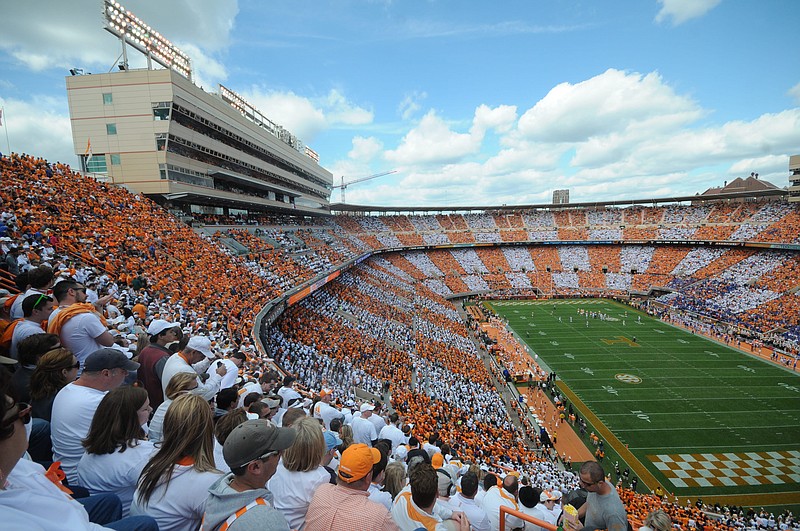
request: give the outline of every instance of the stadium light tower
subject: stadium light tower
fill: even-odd
[[[120,39],[122,46],[122,56],[121,69],[127,69],[128,65],[127,56],[127,44],[147,56],[148,69],[152,69],[152,60],[168,69],[172,69],[192,81],[192,71],[190,58],[168,40],[114,0],[103,0],[104,29]]]

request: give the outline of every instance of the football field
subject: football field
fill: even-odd
[[[765,499],[780,499],[782,503],[800,503],[800,376],[786,369],[658,321],[629,307],[607,300],[584,299],[547,301],[498,301],[487,304],[499,315],[507,319],[510,327],[538,358],[543,368],[557,373],[564,394],[595,427],[606,444],[611,445],[651,489],[659,484],[679,496],[716,496],[771,493]],[[581,314],[580,310],[606,314],[606,320]]]

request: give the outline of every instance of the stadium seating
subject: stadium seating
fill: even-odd
[[[26,248],[29,261],[50,260],[63,266],[62,274],[94,274],[117,286],[127,303],[144,302],[149,316],[181,321],[190,333],[210,333],[219,347],[251,350],[255,315],[267,302],[363,253],[387,248],[458,243],[526,242],[520,246],[406,251],[373,256],[285,311],[265,335],[265,349],[285,371],[295,374],[310,391],[330,384],[353,398],[355,387],[382,397],[387,383],[393,404],[422,437],[437,431],[468,459],[512,466],[533,477],[540,463],[521,428],[512,422],[511,408],[497,391],[495,373],[487,366],[462,317],[444,297],[460,293],[499,290],[512,294],[617,295],[659,287],[675,290],[656,301],[677,309],[688,310],[770,334],[769,340],[795,350],[800,332],[800,297],[792,291],[800,285],[800,255],[791,252],[743,248],[642,244],[641,240],[699,238],[722,241],[740,236],[761,242],[796,243],[800,234],[798,206],[769,203],[469,214],[369,217],[337,216],[331,220],[310,221],[287,216],[236,217],[194,216],[205,226],[194,231],[148,199],[71,172],[68,166],[18,154],[0,159],[2,214],[13,244]],[[722,523],[708,519],[702,511],[621,490],[630,512],[641,518],[654,507],[663,507],[682,525],[693,519],[711,529],[737,529],[738,515]],[[500,360],[539,376],[538,367],[505,337],[497,335]],[[613,241],[608,245],[533,245],[531,241]],[[270,365],[265,356],[255,356],[246,367],[250,376],[264,371]],[[133,279],[142,274],[148,287],[134,290]],[[224,241],[235,241],[247,251],[238,255]],[[559,478],[558,486],[574,484],[574,477]],[[50,244],[55,254],[40,255]],[[2,285],[11,288],[7,274]]]

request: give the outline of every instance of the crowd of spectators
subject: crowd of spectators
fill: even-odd
[[[450,482],[460,485],[466,474],[507,476],[498,487],[486,482],[481,497],[510,496],[519,508],[516,473],[524,486],[544,490],[572,490],[578,478],[536,455],[534,439],[519,427],[462,318],[441,295],[514,282],[541,285],[544,274],[560,289],[608,288],[608,277],[593,269],[644,260],[591,250],[577,246],[494,250],[443,250],[385,255],[362,263],[286,311],[266,332],[263,347],[252,339],[254,316],[264,303],[335,265],[318,242],[340,242],[350,253],[400,242],[394,232],[418,226],[407,217],[342,219],[290,235],[277,227],[258,234],[239,227],[224,233],[248,249],[244,256],[232,251],[215,235],[195,232],[144,197],[72,174],[68,167],[25,156],[2,157],[2,261],[20,296],[4,295],[4,330],[31,325],[36,333],[17,340],[15,365],[14,389],[2,368],[3,424],[0,436],[4,491],[26,495],[52,509],[35,517],[72,529],[91,528],[89,521],[124,529],[191,529],[250,478],[261,478],[259,490],[277,524],[301,528],[320,515],[316,495],[322,485],[365,482],[363,487],[382,493],[375,498],[412,503],[417,474],[402,472],[400,490],[382,484],[392,461],[411,468],[416,441],[423,441],[421,459],[433,467],[448,466]],[[529,225],[585,233],[589,214],[562,211],[554,214],[430,216],[419,225],[463,232]],[[771,256],[765,251],[749,257],[762,276],[795,263],[789,253]],[[45,468],[19,461],[23,443],[46,469],[53,457],[60,458],[67,479],[45,480]],[[338,426],[303,420],[315,416],[320,402],[337,411]],[[161,409],[158,446],[148,439],[146,426],[166,395],[167,405]],[[402,443],[383,449],[379,435],[391,424],[404,433]],[[365,469],[356,464],[354,437],[375,448]],[[0,493],[0,506],[11,513],[22,500]],[[434,510],[430,517],[460,520],[459,511]],[[241,432],[269,434],[257,449]],[[723,282],[742,291],[741,276],[734,270]],[[28,409],[20,402],[25,390],[41,407]],[[493,522],[497,507],[481,503]],[[11,320],[18,298],[22,321]],[[23,423],[33,424],[28,447]],[[692,250],[678,250],[677,266]],[[410,498],[398,493],[409,480]],[[698,221],[684,211],[681,223]],[[271,418],[281,429],[258,421]],[[35,454],[37,445],[54,450]],[[710,521],[706,529],[727,527]],[[450,485],[438,494],[449,499]],[[144,388],[127,385],[139,378]],[[48,382],[43,394],[38,382]]]

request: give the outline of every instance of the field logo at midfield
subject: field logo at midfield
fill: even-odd
[[[638,384],[642,382],[642,380],[640,377],[630,374],[620,373],[615,375],[615,379],[621,382],[631,384]]]
[[[625,344],[631,347],[637,348],[641,346],[632,340],[626,337],[622,336],[616,336],[616,339],[602,339],[602,342],[608,345],[617,344]]]

